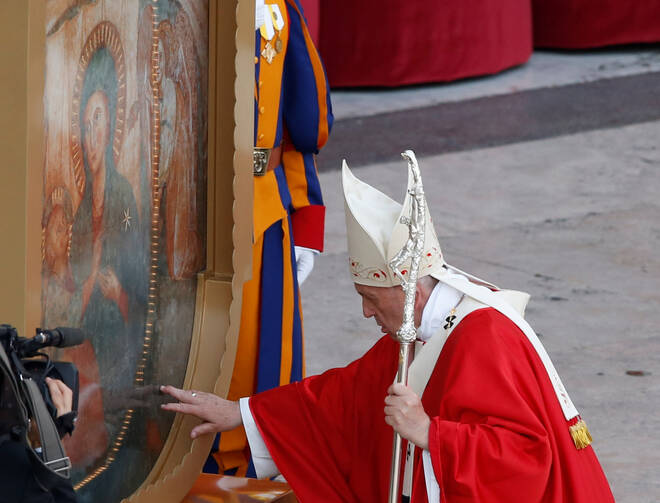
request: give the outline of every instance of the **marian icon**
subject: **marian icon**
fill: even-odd
[[[55,358],[76,363],[80,378],[80,396],[75,438],[63,441],[72,465],[72,480],[81,503],[105,503],[117,501],[136,490],[149,473],[169,433],[173,419],[162,416],[149,387],[166,379],[182,384],[186,368],[185,357],[193,329],[197,273],[204,267],[206,216],[207,123],[208,3],[204,0],[98,0],[80,10],[55,1],[47,10],[44,100],[46,155],[43,174],[42,254],[42,326],[71,326],[83,329],[89,336],[81,346],[56,350]],[[151,440],[147,447],[139,443],[147,434]],[[131,477],[123,476],[130,465]]]

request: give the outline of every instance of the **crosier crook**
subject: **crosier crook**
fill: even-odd
[[[413,185],[408,190],[412,202],[410,217],[402,216],[400,222],[408,227],[409,236],[401,250],[390,260],[389,265],[396,276],[400,279],[405,296],[402,325],[395,335],[400,345],[398,368],[396,383],[407,385],[408,375],[408,369],[412,353],[411,348],[416,338],[416,330],[414,322],[414,311],[417,279],[420,262],[424,251],[426,215],[426,206],[420,170],[413,150],[408,150],[401,154],[403,158],[407,160],[409,169],[413,177]],[[389,503],[398,503],[400,491],[400,471],[402,459],[402,437],[395,431],[393,445],[390,482]],[[401,271],[401,267],[407,260],[411,261],[408,271]]]

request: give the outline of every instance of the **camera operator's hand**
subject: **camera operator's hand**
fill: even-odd
[[[73,397],[72,390],[65,385],[62,381],[48,377],[45,380],[49,390],[53,404],[56,408],[58,417],[59,417],[72,411]]]

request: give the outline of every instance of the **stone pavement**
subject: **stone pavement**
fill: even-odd
[[[467,79],[438,85],[423,85],[366,92],[362,90],[344,89],[333,91],[333,109],[336,119],[361,118],[382,113],[434,105],[439,103],[456,102],[477,98],[508,94],[533,89],[557,87],[577,83],[583,83],[660,71],[660,48],[656,45],[642,45],[586,51],[535,51],[527,63],[494,76]]]
[[[515,135],[487,148],[472,144],[456,151],[430,153],[419,158],[428,201],[446,259],[456,266],[505,287],[528,291],[532,296],[526,316],[541,337],[579,410],[589,425],[596,449],[619,503],[660,503],[660,291],[660,119],[644,120],[614,129],[595,120],[592,126],[564,135],[548,134],[531,141],[517,141]],[[307,374],[342,365],[362,354],[381,335],[373,320],[362,319],[359,299],[348,276],[340,171],[329,168],[320,175],[327,207],[326,252],[317,258],[315,270],[302,288],[305,326]],[[404,161],[394,156],[387,160],[356,162],[356,175],[402,201],[407,168]],[[434,129],[418,128],[421,139],[433,137]],[[627,94],[622,92],[620,107],[625,108]],[[362,91],[367,101],[374,92]],[[415,144],[401,145],[400,149],[415,148]],[[472,104],[476,107],[489,105],[483,101]],[[411,108],[420,108],[417,96]]]

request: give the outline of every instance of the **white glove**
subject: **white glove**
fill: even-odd
[[[298,285],[300,286],[307,278],[313,269],[314,263],[314,256],[319,253],[317,250],[299,246],[295,246],[295,251]]]

